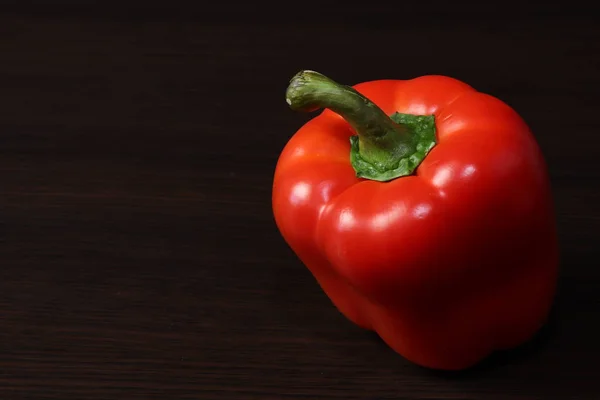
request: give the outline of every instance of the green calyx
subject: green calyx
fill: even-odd
[[[292,78],[286,92],[286,100],[293,110],[310,111],[322,108],[327,108],[338,114],[346,120],[357,134],[349,139],[351,143],[350,161],[358,177],[383,182],[412,174],[432,148],[436,145],[436,133],[434,115],[418,115],[395,113],[390,117],[372,102],[350,86],[341,85],[319,73],[312,71],[301,71]]]
[[[407,144],[401,144],[406,147],[398,146],[398,153],[394,154],[392,149],[390,155],[386,154],[382,155],[376,154],[365,157],[361,154],[360,135],[350,137],[351,146],[350,159],[358,177],[379,181],[388,181],[399,177],[411,175],[436,143],[436,134],[434,117],[430,115],[418,115],[395,113],[390,117],[394,122],[405,127],[412,141]],[[378,145],[369,143],[362,145],[372,147]]]

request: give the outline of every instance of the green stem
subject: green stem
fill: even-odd
[[[352,145],[351,160],[358,176],[376,180],[383,181],[410,174],[422,159],[415,164],[414,156],[421,152],[423,147],[421,137],[415,130],[415,123],[422,125],[423,121],[412,121],[410,117],[424,117],[422,116],[408,116],[404,114],[389,116],[370,100],[351,87],[339,84],[317,72],[306,70],[298,73],[291,80],[286,92],[286,100],[292,109],[302,111],[312,111],[322,108],[327,108],[343,117],[358,135],[351,139]],[[427,146],[427,151],[434,145]]]

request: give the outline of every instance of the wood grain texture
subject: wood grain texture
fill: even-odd
[[[279,14],[270,19],[248,7],[228,18],[223,4],[213,18],[198,7],[188,13],[182,8],[143,10],[74,6],[67,3],[27,10],[16,2],[0,15],[0,271],[0,399],[124,399],[222,399],[591,399],[600,398],[600,371],[596,366],[600,347],[600,280],[598,234],[600,228],[599,111],[600,30],[586,12],[563,15],[554,9],[540,18],[533,8],[511,19],[439,14],[418,23],[397,24],[378,9],[324,13],[314,19]],[[316,69],[346,84],[381,78],[407,78],[434,73],[454,76],[509,103],[529,122],[548,161],[553,184],[562,251],[561,285],[554,317],[538,339],[519,350],[493,357],[476,369],[460,374],[440,374],[415,367],[391,351],[375,337],[351,325],[337,312],[276,231],[270,208],[272,175],[279,152],[287,140],[310,116],[289,111],[282,95],[291,75],[304,68]]]

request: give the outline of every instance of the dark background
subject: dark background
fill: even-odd
[[[399,2],[392,7],[372,3],[334,7],[326,2],[265,4],[220,2],[192,5],[58,1],[12,2],[0,5],[0,387],[0,399],[348,399],[600,399],[600,324],[600,280],[598,234],[600,228],[599,147],[600,31],[592,16],[597,6],[521,4],[517,7]],[[553,319],[534,342],[518,350],[493,357],[476,368],[460,374],[435,373],[409,364],[371,335],[351,325],[337,312],[281,238],[272,219],[270,199],[272,176],[279,152],[294,132],[312,116],[289,111],[283,97],[289,78],[302,68],[314,69],[346,84],[385,78],[406,79],[433,73],[453,76],[506,101],[527,119],[549,163],[562,251],[562,276]]]

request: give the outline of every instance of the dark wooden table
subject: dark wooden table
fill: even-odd
[[[249,5],[216,4],[212,14],[201,7],[95,7],[61,1],[28,9],[17,1],[0,12],[0,354],[0,399],[156,399],[167,400],[192,399],[588,399],[600,399],[600,271],[598,267],[600,219],[599,154],[600,32],[589,12],[524,6],[521,13],[500,10],[471,15],[467,5],[450,14],[414,4],[403,9],[402,19],[383,8],[363,9],[348,5],[345,12],[323,9],[311,16],[309,4],[293,6],[294,12],[284,13],[280,4],[271,18]],[[348,84],[380,78],[409,78],[432,73],[454,76],[511,104],[530,124],[550,166],[563,261],[560,288],[553,320],[534,342],[516,351],[497,355],[473,370],[456,374],[436,373],[412,365],[394,353],[373,336],[351,325],[337,312],[277,232],[271,212],[271,182],[278,155],[287,140],[311,115],[290,112],[283,98],[289,77],[303,68],[315,69]]]

